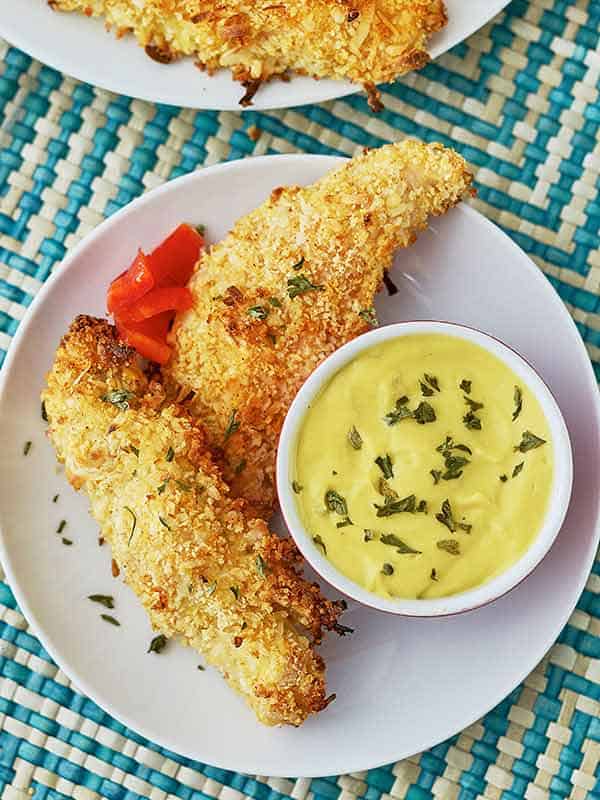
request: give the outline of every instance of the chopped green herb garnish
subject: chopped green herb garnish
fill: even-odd
[[[430,576],[431,580],[436,581],[440,580],[439,579],[437,575],[437,572],[435,568],[432,568]]]
[[[463,418],[463,422],[468,429],[473,430],[482,430],[481,420],[470,410]]]
[[[456,532],[456,523],[453,517],[450,504],[448,498],[442,503],[441,512],[436,514],[436,518],[440,523],[444,525],[452,532]]]
[[[165,490],[168,483],[170,479],[168,477],[163,483],[158,486],[157,491],[158,494],[162,494]]]
[[[424,381],[427,386],[436,391],[440,393],[439,383],[437,377],[424,373]]]
[[[315,291],[320,291],[324,289],[324,285],[313,284],[305,275],[297,275],[287,280],[287,289],[290,300],[308,292]]]
[[[169,530],[171,530],[171,528],[167,521],[161,516],[159,514],[158,518],[162,526],[163,526]]]
[[[459,385],[460,389],[467,394],[470,394],[472,385],[472,381],[464,379],[463,379]]]
[[[270,297],[269,299],[268,297],[268,302],[273,306],[277,308],[281,308],[282,306],[281,302],[278,298],[274,297]]]
[[[234,596],[236,600],[239,600],[240,593],[239,588],[238,586],[229,586],[230,590]]]
[[[430,469],[430,474],[432,475],[434,483],[434,486],[438,484],[441,478],[442,472],[439,470],[432,469],[431,471]]]
[[[472,455],[472,450],[468,446],[459,443],[455,443],[451,436],[447,436],[444,442],[436,448],[437,452],[440,452],[444,458],[451,454],[451,450],[457,450],[465,452]]]
[[[453,533],[458,529],[462,530],[468,534],[470,534],[472,527],[472,525],[462,522],[458,522],[454,519],[448,498],[442,503],[441,512],[435,515],[437,520],[444,525]]]
[[[352,526],[353,524],[350,518],[346,517],[340,522],[336,523],[336,528],[343,528],[348,526]]]
[[[106,614],[100,614],[101,618],[107,622],[115,626],[120,626],[120,624],[118,620],[111,616]]]
[[[295,480],[293,481],[292,482],[292,488],[294,492],[294,493],[299,494],[301,493],[304,487],[299,483]]]
[[[314,544],[322,549],[324,555],[327,555],[327,550],[325,544],[322,539],[323,538],[319,535],[315,535],[312,540],[313,540]]]
[[[205,591],[206,596],[212,596],[216,590],[217,586],[217,581],[213,581],[207,585]]]
[[[192,486],[188,483],[179,479],[175,479],[175,483],[178,488],[182,491],[188,492],[192,490]]]
[[[515,408],[512,415],[512,422],[516,421],[522,410],[523,402],[523,398],[522,391],[519,386],[515,385],[514,390],[514,400]]]
[[[460,546],[458,541],[454,540],[447,539],[445,540],[441,540],[437,542],[437,548],[446,552],[452,555],[456,556],[460,555]]]
[[[135,514],[128,506],[124,506],[124,510],[125,510],[131,515],[132,519],[132,525],[128,541],[128,547],[132,540],[136,527],[137,522],[137,518]]]
[[[234,470],[235,475],[239,475],[243,472],[247,465],[247,463],[246,459],[241,459],[236,466]]]
[[[373,328],[377,327],[379,323],[377,316],[376,311],[374,307],[369,307],[371,308],[363,309],[359,312],[359,316]]]
[[[348,517],[348,510],[346,500],[334,490],[330,489],[325,493],[325,505],[328,510],[334,512],[343,517]]]
[[[388,502],[383,506],[374,505],[377,509],[377,517],[386,517],[391,516],[397,513],[415,513],[416,509],[416,496],[413,494],[402,499],[392,502]]]
[[[414,414],[408,407],[406,404],[397,404],[395,409],[389,412],[383,418],[386,423],[391,426],[404,419],[413,418]]]
[[[23,451],[23,456],[27,456],[30,451],[32,446],[32,442],[31,441],[27,441],[24,446]]]
[[[94,594],[87,597],[92,602],[98,603],[111,610],[114,608],[114,599],[112,596],[99,594]]]
[[[256,566],[258,572],[261,577],[265,578],[266,574],[266,565],[264,560],[260,554],[256,556],[255,562]]]
[[[372,541],[375,537],[375,534],[369,529],[363,529],[363,541],[366,542]]]
[[[61,534],[65,528],[67,524],[67,521],[63,519],[64,520],[61,520],[59,524],[56,533]]]
[[[381,534],[380,540],[383,544],[396,547],[399,554],[421,554],[422,551],[419,551],[412,548],[394,534],[390,533],[391,534]]]
[[[160,654],[167,644],[167,636],[160,634],[153,638],[150,643],[147,653],[153,653]]]
[[[522,433],[522,439],[519,445],[514,448],[515,452],[518,451],[524,453],[537,448],[546,443],[546,441],[527,430]]]
[[[428,513],[427,508],[427,501],[425,500],[421,500],[418,505],[416,509],[417,513]]]
[[[202,665],[197,665],[197,670],[201,671],[205,671],[205,667]]]
[[[446,471],[442,474],[442,479],[447,481],[459,478],[463,472],[463,467],[469,464],[470,462],[467,458],[460,456],[448,455],[445,460]]]
[[[42,401],[41,406],[41,415],[42,419],[44,422],[48,422],[48,418],[46,409],[45,404],[46,403]]]
[[[63,536],[62,541],[63,545],[65,545],[69,546],[73,544],[73,541],[67,538],[64,538]]]
[[[421,401],[418,407],[414,410],[413,415],[417,423],[422,425],[428,423],[433,423],[436,419],[435,409],[426,401]]]
[[[524,466],[524,462],[521,462],[515,466],[512,473],[512,478],[515,478],[522,470]]]
[[[508,481],[508,476],[505,474],[503,474],[499,476],[499,480],[504,483]]]
[[[385,457],[379,456],[374,460],[377,465],[381,470],[385,479],[394,478],[393,467],[390,455],[386,453]]]
[[[175,454],[172,446],[169,446],[166,456],[166,461],[168,462],[172,462]]]
[[[53,496],[52,501],[54,503],[56,503],[59,497],[59,494],[57,494]]]
[[[354,425],[348,432],[348,439],[351,445],[355,450],[361,450],[363,443],[362,437]]]
[[[484,404],[473,400],[469,397],[463,396],[466,404],[468,405],[471,411],[476,412],[484,408]]]
[[[265,320],[269,314],[269,310],[265,307],[260,305],[256,305],[249,308],[247,311],[248,316],[260,320]]]
[[[121,410],[124,411],[128,410],[129,406],[129,402],[135,395],[135,393],[124,389],[120,389],[116,390],[113,390],[102,396],[100,400],[112,404]]]
[[[194,226],[196,231],[202,236],[204,236],[206,231],[206,226],[203,224],[199,224],[195,226]]]
[[[394,573],[394,569],[392,565],[388,562],[384,563],[381,571],[384,575],[389,576],[390,576]]]
[[[236,420],[237,409],[233,409],[230,415],[227,427],[224,434],[224,442],[227,442],[230,437],[238,430],[240,426],[240,422]]]
[[[484,408],[484,404],[473,400],[465,395],[462,396],[468,406],[469,410],[463,418],[463,422],[468,429],[473,430],[481,430],[482,427],[480,418],[476,417],[476,412]]]
[[[139,457],[139,453],[140,453],[139,449],[135,446],[133,445],[129,445],[129,449],[138,459]]]
[[[420,381],[420,387],[422,395],[426,397],[431,396],[435,393],[434,392],[433,389],[428,386],[427,384],[422,381]]]
[[[297,271],[301,269],[305,262],[305,258],[306,257],[302,256],[299,261],[292,266],[293,271]]]

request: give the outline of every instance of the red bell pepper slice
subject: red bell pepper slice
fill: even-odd
[[[140,250],[129,268],[111,282],[107,296],[107,308],[110,313],[115,313],[119,309],[130,305],[143,296],[154,287],[155,283],[154,275],[150,269],[147,256]]]
[[[181,287],[161,287],[152,290],[146,294],[134,304],[126,310],[128,318],[133,322],[140,322],[166,311],[183,311],[189,309],[193,304],[193,296],[189,289]]]
[[[204,238],[196,229],[187,224],[180,224],[148,257],[150,266],[157,286],[184,286],[189,280],[204,246]]]
[[[122,340],[136,350],[140,355],[149,360],[163,365],[167,363],[171,354],[171,348],[163,342],[138,330],[133,330],[118,324],[117,326],[119,334]]]
[[[175,312],[170,311],[164,312],[146,320],[140,321],[133,319],[132,314],[132,309],[122,309],[115,317],[115,322],[119,335],[124,330],[141,333],[156,339],[165,340],[172,320],[174,316]]]

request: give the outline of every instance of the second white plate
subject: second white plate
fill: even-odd
[[[239,84],[232,81],[229,72],[221,71],[211,78],[199,71],[189,59],[167,66],[152,61],[130,36],[118,41],[113,34],[106,32],[102,21],[89,19],[81,15],[53,12],[45,0],[0,0],[0,35],[32,56],[54,68],[87,82],[118,93],[151,101],[199,109],[240,110],[239,101],[244,91]],[[253,108],[257,110],[290,107],[329,100],[359,91],[359,87],[346,82],[295,77],[288,83],[274,81],[261,88],[255,97]],[[432,39],[430,51],[434,59],[477,30],[505,7],[510,0],[446,0],[449,18],[449,25]]]
[[[399,254],[393,274],[399,293],[377,299],[378,314],[383,322],[428,318],[466,323],[499,337],[531,361],[554,393],[569,427],[574,453],[574,489],[568,518],[549,556],[521,586],[493,605],[458,617],[435,620],[401,619],[353,606],[343,617],[357,632],[343,639],[329,636],[323,650],[328,666],[328,684],[338,700],[299,729],[269,729],[262,726],[215,671],[197,672],[200,655],[172,643],[161,656],[145,654],[152,634],[144,613],[128,587],[111,577],[109,548],[97,546],[98,529],[88,515],[86,498],[70,489],[58,469],[40,417],[39,392],[61,336],[77,313],[103,314],[107,283],[130,262],[139,245],[149,250],[181,220],[205,224],[212,240],[223,237],[236,218],[258,205],[275,185],[312,182],[339,162],[335,159],[311,156],[277,156],[229,163],[194,173],[150,192],[100,226],[65,261],[37,296],[10,350],[0,391],[0,493],[1,557],[20,606],[48,651],[82,690],[122,722],[160,744],[201,761],[245,773],[286,776],[316,776],[359,771],[412,755],[456,733],[492,708],[533,669],[560,632],[581,593],[597,547],[600,482],[599,416],[596,385],[586,350],[562,302],[537,268],[500,230],[465,205],[436,221],[415,246]],[[87,597],[91,593],[114,594],[120,629],[106,624]],[[55,531],[62,518],[74,546],[64,547]],[[31,439],[31,451],[24,457],[23,445]]]

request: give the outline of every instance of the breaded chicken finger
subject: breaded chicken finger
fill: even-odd
[[[343,604],[325,600],[316,585],[307,583],[296,570],[300,555],[293,544],[270,533],[264,521],[250,518],[244,511],[244,501],[232,500],[208,453],[204,428],[179,406],[166,404],[160,383],[150,381],[139,366],[135,352],[118,341],[114,328],[105,321],[79,316],[62,341],[42,396],[49,422],[48,433],[72,485],[88,494],[92,513],[111,547],[114,563],[143,604],[155,629],[168,636],[176,636],[202,653],[208,662],[218,668],[231,686],[243,696],[263,724],[298,724],[327,705],[323,662],[313,647],[320,639],[323,628],[335,628]]]
[[[193,390],[192,410],[203,419],[213,451],[223,464],[224,476],[235,494],[251,502],[257,513],[268,517],[275,503],[274,467],[277,442],[285,415],[300,385],[327,355],[369,327],[374,297],[396,249],[412,244],[431,216],[444,213],[468,193],[472,177],[460,155],[440,145],[406,141],[360,154],[310,187],[277,189],[263,205],[238,221],[228,236],[204,255],[189,284],[194,297],[194,308],[177,316],[171,336],[174,356],[164,371],[174,393],[181,387],[181,397]]]
[[[237,0],[233,2],[208,2],[204,0],[146,0],[140,3],[129,0],[48,0],[53,8],[65,11],[81,11],[89,16],[101,16],[120,33],[131,30],[149,55],[156,60],[167,63],[182,55],[193,55],[209,73],[221,67],[232,69],[234,78],[247,85],[246,103],[261,82],[290,70],[315,77],[348,79],[366,86],[391,81],[410,70],[422,67],[428,62],[427,46],[430,35],[446,25],[446,13],[442,0],[290,0],[281,3],[270,0]]]

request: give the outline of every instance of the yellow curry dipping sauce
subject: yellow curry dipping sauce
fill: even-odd
[[[364,588],[384,597],[429,598],[448,596],[476,587],[508,568],[524,554],[540,530],[549,499],[553,475],[553,457],[548,423],[536,398],[507,365],[481,347],[460,338],[437,334],[403,336],[372,347],[339,371],[313,400],[301,425],[296,444],[294,488],[299,514],[314,543],[343,574]]]

